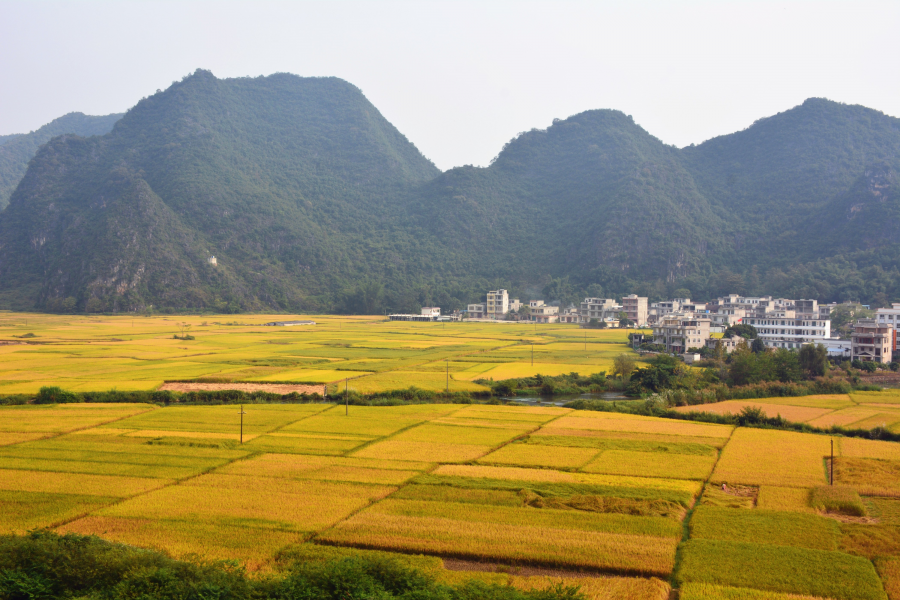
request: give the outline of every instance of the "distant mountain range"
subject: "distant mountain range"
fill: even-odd
[[[90,116],[74,112],[59,118],[28,134],[0,135],[0,211],[6,206],[12,193],[25,174],[29,161],[33,158],[39,147],[54,137],[65,134],[72,134],[83,136],[103,135],[111,131],[113,124],[124,115],[114,114],[102,116]]]
[[[366,313],[407,310],[433,304],[450,310],[480,298],[487,289],[506,287],[515,295],[570,302],[583,295],[620,295],[634,292],[655,298],[688,293],[699,300],[730,292],[883,303],[900,297],[900,187],[900,120],[871,109],[815,99],[735,133],[682,149],[663,144],[618,110],[591,110],[522,134],[508,143],[488,168],[460,167],[441,173],[353,85],[335,78],[303,78],[291,75],[221,80],[202,70],[141,102],[123,116],[98,117],[90,131],[69,126],[40,147],[0,216],[0,308],[37,308],[54,311],[121,311],[155,309],[330,311]],[[0,137],[0,153],[28,136]]]

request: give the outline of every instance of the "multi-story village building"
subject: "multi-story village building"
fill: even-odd
[[[467,317],[471,319],[484,319],[486,316],[486,305],[482,303],[478,304],[468,304],[467,309]]]
[[[739,336],[735,336],[731,338],[709,338],[706,342],[706,347],[711,350],[715,350],[717,344],[721,348],[728,354],[732,353],[745,339]]]
[[[881,308],[877,309],[875,318],[879,324],[885,324],[893,326],[895,332],[900,326],[900,303],[892,303],[892,307],[888,308]],[[897,354],[900,350],[897,346],[895,341],[895,344],[892,348],[893,354]]]
[[[689,348],[700,348],[706,344],[710,333],[710,319],[702,317],[696,317],[691,314],[672,313],[663,317],[653,326],[653,343],[663,345],[668,353],[684,354]]]
[[[553,323],[558,322],[558,315],[559,307],[546,305],[543,300],[531,300],[529,303],[531,321],[537,323]]]
[[[616,303],[614,299],[586,298],[581,304],[579,311],[580,323],[588,323],[593,319],[599,321],[613,318],[618,319],[619,313],[623,311],[623,306]]]
[[[626,314],[628,319],[639,325],[643,325],[647,323],[649,314],[648,297],[640,297],[634,294],[629,295],[622,298],[622,309]]]
[[[896,329],[888,323],[882,323],[877,319],[858,319],[854,325],[851,342],[852,342],[850,359],[886,363],[891,363],[893,354],[892,350],[896,344]]]
[[[674,298],[676,299],[651,304],[648,311],[648,322],[651,324],[657,322],[667,315],[675,313],[701,313],[706,311],[707,307],[706,303],[702,303],[692,302],[690,298]]]
[[[559,312],[558,322],[563,323],[579,323],[579,313],[578,309],[573,306],[569,307]]]
[[[507,290],[503,289],[492,291],[488,291],[487,295],[486,310],[487,318],[496,319],[502,319],[509,310],[509,299]]]
[[[521,308],[523,304],[518,298],[514,298],[509,301],[509,312],[518,312],[520,308]]]
[[[830,320],[819,317],[818,311],[812,314],[798,313],[794,310],[774,311],[761,317],[757,316],[744,319],[744,323],[751,325],[757,330],[758,336],[767,346],[777,348],[800,348],[803,344],[814,343],[822,343],[831,336]]]

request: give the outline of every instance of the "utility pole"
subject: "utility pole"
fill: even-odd
[[[834,441],[832,437],[831,442],[831,451],[830,474],[830,485],[833,486],[834,484]]]
[[[349,413],[349,409],[348,390],[348,378],[345,378],[345,415],[346,417]]]
[[[445,360],[446,364],[446,393],[449,394],[449,358]]]
[[[246,414],[243,408],[243,404],[240,407],[240,444],[244,443],[243,442],[243,418],[244,414]]]

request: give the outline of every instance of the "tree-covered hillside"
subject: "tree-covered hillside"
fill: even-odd
[[[39,147],[54,137],[64,134],[74,134],[82,136],[104,135],[112,129],[113,125],[122,115],[116,114],[101,116],[90,116],[75,112],[58,118],[36,130],[26,134],[15,134],[0,136],[0,211],[6,206],[12,193],[25,174],[29,161],[33,158]]]
[[[900,298],[898,237],[900,121],[873,110],[816,99],[732,134],[681,150],[663,144],[618,110],[591,110],[515,137],[486,168],[462,167],[441,173],[351,85],[336,78],[302,78],[291,75],[221,80],[202,70],[141,102],[102,137],[59,136],[42,147],[0,217],[0,307],[90,311],[172,309],[378,312],[412,310],[430,303],[450,310],[481,298],[486,288],[505,287],[524,299],[544,292],[547,300],[571,301],[581,295],[620,295],[635,292],[655,299],[686,290],[697,299],[733,292],[876,301]]]

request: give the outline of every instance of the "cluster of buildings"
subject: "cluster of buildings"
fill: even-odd
[[[603,322],[610,327],[618,327],[623,314],[635,324],[646,325],[649,314],[647,298],[634,295],[625,297],[620,305],[613,299],[587,298],[577,307],[562,308],[558,306],[548,305],[542,300],[530,300],[527,305],[529,309],[525,315],[519,315],[520,309],[524,304],[517,299],[510,300],[507,290],[501,289],[487,292],[485,303],[469,304],[466,311],[468,319],[507,320],[525,320],[536,323],[570,323],[587,324],[593,322]]]
[[[896,326],[900,326],[900,304],[877,310],[875,319],[858,319],[853,325],[853,332],[849,340],[833,337],[831,327],[831,312],[838,304],[820,304],[815,300],[797,300],[728,295],[709,303],[696,303],[684,298],[651,304],[649,323],[653,330],[652,343],[664,346],[667,352],[683,354],[694,348],[715,348],[717,342],[727,352],[733,351],[739,341],[713,338],[711,333],[722,332],[728,327],[741,324],[750,325],[756,329],[759,339],[768,347],[775,348],[798,349],[807,344],[822,344],[831,356],[859,360],[889,363],[897,350]]]
[[[506,289],[488,291],[484,303],[469,304],[465,316],[468,320],[509,321],[523,320],[535,323],[571,323],[585,325],[604,324],[608,327],[618,327],[624,316],[636,326],[652,328],[652,334],[644,340],[663,347],[666,352],[685,355],[693,348],[715,348],[718,343],[729,354],[738,346],[739,338],[725,339],[712,334],[723,333],[729,327],[741,324],[754,326],[762,343],[771,348],[798,349],[807,344],[822,344],[831,356],[859,360],[888,363],[900,349],[897,344],[897,330],[900,326],[900,302],[877,310],[874,319],[856,319],[850,340],[832,336],[831,313],[839,304],[820,304],[815,300],[774,298],[770,296],[748,297],[735,294],[724,296],[710,302],[695,302],[688,298],[677,298],[662,302],[648,303],[648,298],[635,295],[625,296],[619,304],[615,299],[586,298],[579,305],[566,308],[547,304],[542,300],[529,300],[527,311],[520,311],[524,304],[517,299],[510,299]],[[439,307],[425,307],[419,315],[407,314],[390,315],[391,320],[416,321],[442,321],[459,320],[464,315],[441,316]]]

